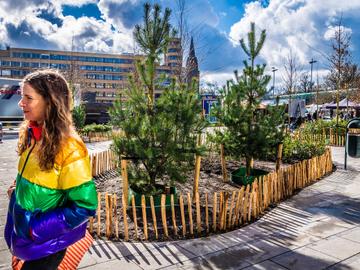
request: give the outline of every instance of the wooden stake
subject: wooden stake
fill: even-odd
[[[127,215],[127,211],[126,213],[127,207],[126,200],[124,194],[122,196],[122,206],[123,214],[124,230],[124,240],[127,241],[129,240],[128,226]]]
[[[155,209],[153,196],[150,196],[150,200],[151,210],[152,214],[153,226],[155,233],[156,240],[157,238],[158,240],[158,236],[157,221]]]
[[[98,237],[100,237],[101,231],[101,193],[98,193],[98,200],[97,217],[97,233]]]
[[[114,212],[115,228],[115,236],[117,240],[119,237],[119,224],[117,212],[117,195],[115,194],[114,193],[113,198]]]
[[[230,228],[231,228],[232,222],[233,211],[235,198],[236,192],[234,191],[233,190],[231,199],[230,204],[230,206],[228,218],[228,222],[227,227]]]
[[[141,199],[142,212],[143,220],[143,227],[145,240],[148,240],[148,232],[147,223],[146,206],[146,202],[144,194],[143,196],[142,194]]]
[[[131,198],[132,207],[132,211],[134,223],[135,237],[135,239],[138,239],[138,232],[137,215],[136,211],[135,198],[133,194]]]
[[[213,196],[213,231],[216,232],[217,226],[217,193],[215,192]]]
[[[166,210],[165,206],[166,196],[167,195],[163,194],[161,196],[161,211],[162,221],[165,237],[168,238],[168,230],[167,225]]]
[[[122,159],[121,162],[121,170],[123,186],[123,194],[125,199],[125,203],[124,207],[127,208],[128,198],[128,181],[127,164],[127,160]]]
[[[190,193],[187,193],[188,210],[189,222],[189,226],[190,234],[193,235],[193,226],[192,209],[192,203]]]
[[[106,215],[105,224],[105,229],[106,227],[105,234],[106,236],[109,240],[110,234],[110,217],[109,200],[109,195],[106,191],[105,196],[105,217]]]
[[[171,194],[171,206],[172,220],[174,232],[174,233],[177,237],[177,230],[176,217],[174,203],[174,194]]]
[[[201,232],[201,220],[200,205],[200,201],[199,203],[200,198],[199,197],[199,193],[196,193],[195,199],[196,205],[196,212],[197,228],[197,233],[200,234]]]
[[[184,238],[186,234],[186,228],[185,217],[184,204],[183,200],[183,196],[184,195],[180,194],[179,199],[180,210],[182,226],[182,233]]]
[[[208,208],[208,193],[205,193],[205,219],[206,231],[208,234],[209,230],[209,223]]]
[[[195,200],[196,195],[198,192],[199,180],[200,174],[201,160],[201,156],[198,156],[197,154],[195,161],[195,169],[194,178],[193,195],[193,200]]]

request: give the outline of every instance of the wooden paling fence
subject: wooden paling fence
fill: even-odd
[[[109,149],[104,151],[93,153],[90,154],[90,161],[92,168],[92,175],[95,176],[99,175],[106,172],[107,171],[112,170],[117,168],[118,166],[117,158],[115,154],[112,150]]]
[[[141,200],[141,206],[135,206],[135,200],[133,196],[128,207],[123,194],[120,198],[115,194],[98,194],[98,208],[95,218],[91,218],[89,224],[89,231],[101,237],[129,240],[167,239],[171,237],[175,239],[198,236],[202,236],[221,231],[231,230],[260,217],[271,204],[275,204],[293,195],[296,190],[304,187],[332,171],[332,161],[330,149],[326,149],[323,155],[306,160],[281,169],[277,172],[272,172],[267,175],[257,179],[250,185],[244,186],[233,192],[222,191],[211,194],[204,194],[196,193],[194,199],[190,193],[178,195],[178,201],[172,194],[170,206],[165,205],[165,195],[161,195],[161,206],[154,206],[154,199],[151,195],[149,204],[143,194]]]
[[[329,129],[323,129],[322,133],[308,134],[304,135],[301,129],[294,135],[298,137],[299,138],[309,139],[311,140],[320,142],[321,141],[327,141],[330,146],[345,146],[345,131],[341,132],[337,130],[332,128],[327,128]]]

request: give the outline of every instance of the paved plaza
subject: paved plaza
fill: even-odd
[[[228,233],[205,238],[184,241],[147,243],[143,242],[114,242],[103,240],[97,240],[81,262],[80,269],[124,269],[128,270],[137,269],[262,269],[270,270],[275,269],[297,269],[306,270],[329,269],[360,269],[360,160],[348,159],[348,170],[343,170],[344,154],[344,148],[332,147],[334,163],[338,166],[333,174],[306,188],[290,199],[281,203],[258,221],[250,225]],[[3,232],[8,201],[6,191],[16,174],[17,157],[15,151],[16,140],[10,139],[0,145],[0,227],[1,231],[0,244],[0,269],[10,269],[10,254],[4,241]],[[97,147],[92,144],[88,147],[93,151],[97,151]],[[106,143],[100,147],[106,147]]]

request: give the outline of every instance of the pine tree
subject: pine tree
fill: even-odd
[[[125,94],[125,100],[119,99],[110,113],[113,125],[119,128],[124,132],[125,136],[115,137],[113,147],[119,157],[125,156],[132,158],[129,174],[129,180],[132,186],[136,185],[138,191],[144,194],[157,194],[156,184],[159,179],[163,183],[172,185],[174,181],[185,181],[187,172],[193,168],[195,154],[201,154],[202,148],[196,144],[197,134],[205,127],[205,123],[201,116],[201,104],[196,91],[196,83],[190,86],[177,84],[174,79],[155,77],[156,65],[155,60],[165,51],[171,27],[169,23],[170,10],[166,8],[164,18],[160,19],[161,7],[156,4],[153,9],[153,19],[151,19],[151,8],[149,4],[144,4],[144,25],[137,26],[134,33],[136,38],[146,55],[145,63],[137,63],[137,71],[140,76],[141,82],[136,82],[133,76],[129,78],[130,85]],[[154,89],[163,89],[163,93],[154,101]],[[164,79],[171,83],[164,88]]]
[[[266,38],[266,31],[262,30],[259,41],[256,41],[255,24],[251,22],[251,29],[248,35],[247,46],[243,38],[240,41],[241,46],[250,61],[245,60],[242,75],[235,71],[235,79],[228,82],[227,86],[223,92],[221,98],[222,105],[217,109],[217,116],[220,121],[226,128],[224,132],[218,133],[217,140],[224,144],[226,153],[236,158],[245,158],[246,164],[246,176],[251,174],[251,162],[253,158],[262,158],[275,148],[282,139],[284,116],[284,108],[278,105],[271,107],[268,106],[267,110],[260,110],[259,106],[267,91],[266,87],[271,78],[269,75],[264,75],[266,65],[256,65],[255,60],[262,48]]]

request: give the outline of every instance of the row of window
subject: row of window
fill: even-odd
[[[101,97],[116,97],[116,93],[114,92],[96,92],[96,96]]]
[[[123,80],[123,76],[110,74],[100,74],[88,73],[83,76],[88,79],[99,80]]]
[[[42,68],[63,69],[69,69],[71,65],[67,64],[50,63],[29,62],[7,61],[1,61],[1,66],[21,67],[32,68]],[[124,68],[108,66],[98,66],[84,65],[80,65],[80,70],[100,71],[111,72],[118,72],[127,73],[131,72],[132,69],[128,68]]]
[[[84,70],[97,71],[114,72],[119,72],[128,73],[132,70],[129,68],[124,68],[108,66],[93,66],[89,65],[83,66],[83,65],[79,67],[81,68],[79,69]]]
[[[92,83],[88,83],[87,86],[89,87],[103,89],[119,89],[122,85],[123,84],[111,83],[98,83],[90,82]]]
[[[67,64],[60,64],[54,63],[48,64],[50,63],[29,62],[25,62],[9,61],[1,61],[1,66],[19,67],[32,68],[44,68],[63,69],[69,69],[71,65]]]
[[[104,57],[84,56],[68,55],[46,54],[35,53],[25,52],[13,52],[12,51],[11,56],[15,58],[21,58],[42,59],[56,60],[69,61],[94,62],[107,63],[126,64],[130,64],[133,63],[133,59],[112,58]]]

